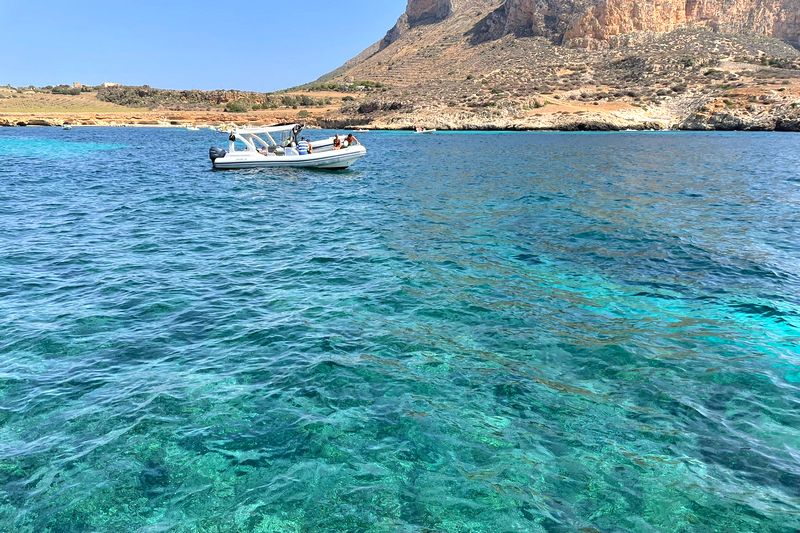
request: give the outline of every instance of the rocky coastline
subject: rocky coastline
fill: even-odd
[[[294,122],[305,123],[309,126],[335,129],[410,130],[418,126],[440,130],[467,131],[536,131],[540,130],[563,131],[642,131],[651,130],[670,131],[773,131],[800,132],[800,108],[789,105],[751,112],[744,108],[734,108],[724,103],[720,109],[706,108],[672,116],[640,110],[622,109],[611,111],[580,110],[571,112],[554,110],[546,113],[522,116],[509,111],[499,110],[493,113],[474,114],[443,108],[434,108],[398,115],[369,118],[335,114],[318,117],[299,117],[297,113],[267,114],[255,113],[232,116],[225,113],[176,112],[168,115],[149,113],[124,114],[90,113],[71,114],[51,113],[0,113],[0,127],[61,127],[67,124],[73,126],[130,127],[156,127],[177,128],[199,125],[223,127]]]

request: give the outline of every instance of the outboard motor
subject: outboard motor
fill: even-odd
[[[211,147],[209,150],[209,157],[212,162],[219,158],[222,158],[226,156],[227,152],[226,150],[216,147]]]

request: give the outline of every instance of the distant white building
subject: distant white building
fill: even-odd
[[[105,88],[116,87],[120,86],[120,84],[119,83],[111,82],[105,82],[100,85]]]

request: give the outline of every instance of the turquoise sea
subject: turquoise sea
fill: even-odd
[[[770,133],[620,133],[360,134],[370,156],[348,172],[268,171],[212,172],[206,150],[226,137],[207,131],[87,128],[70,130],[21,128],[0,130],[0,507],[0,532],[319,532],[788,532],[800,530],[800,135]]]

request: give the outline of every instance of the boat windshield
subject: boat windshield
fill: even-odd
[[[230,132],[229,141],[229,151],[258,151],[264,153],[271,152],[278,147],[286,148],[291,145],[292,141],[296,141],[296,137],[302,129],[302,125],[292,124],[283,124],[278,126],[251,127],[239,128],[235,129]]]
[[[296,136],[303,127],[299,125],[292,124],[290,125],[285,125],[255,128],[239,128],[233,131],[231,135],[234,137],[236,142],[232,144],[231,149],[235,143],[237,150],[239,143],[244,144],[244,149],[249,151],[266,149],[272,147],[288,147],[292,141],[296,141]]]
[[[293,139],[292,129],[287,131],[282,131],[278,133],[272,133],[271,135],[274,140],[281,146],[288,146]]]

